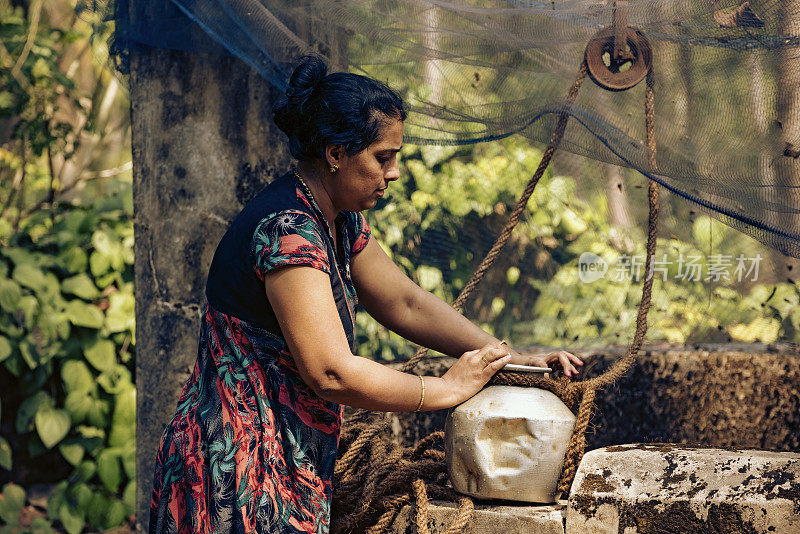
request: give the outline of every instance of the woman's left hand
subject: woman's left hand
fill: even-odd
[[[583,361],[573,354],[563,350],[554,352],[544,356],[540,355],[532,355],[522,356],[514,350],[510,349],[512,358],[510,363],[541,367],[552,367],[552,363],[558,363],[566,376],[571,377],[576,375],[580,372],[576,366],[583,366]]]

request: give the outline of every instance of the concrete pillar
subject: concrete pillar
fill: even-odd
[[[290,161],[282,135],[271,122],[271,106],[278,94],[250,68],[235,58],[194,54],[158,49],[132,51],[130,81],[132,124],[136,310],[136,380],[138,395],[137,426],[137,529],[147,531],[155,452],[164,426],[173,415],[181,385],[188,376],[197,354],[199,315],[202,306],[208,266],[216,246],[230,221],[253,195],[269,181],[287,170]]]

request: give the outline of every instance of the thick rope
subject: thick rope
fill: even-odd
[[[537,169],[529,181],[511,213],[507,222],[495,242],[452,305],[453,309],[460,310],[472,294],[507,243],[519,221],[535,188],[543,175],[563,138],[569,117],[568,111],[572,106],[586,76],[588,68],[585,59],[581,65],[579,72],[570,89],[568,94],[564,112],[560,114],[549,144],[545,151]],[[412,358],[404,364],[401,370],[406,372],[413,368],[427,353],[429,349],[420,347]]]
[[[456,518],[444,534],[459,534],[469,522],[475,509],[471,499],[459,494],[449,487],[443,451],[431,448],[443,439],[443,431],[436,432],[421,440],[415,448],[405,448],[378,437],[389,432],[387,421],[369,422],[376,416],[360,409],[342,430],[339,450],[343,453],[335,467],[332,532],[383,534],[388,532],[403,506],[412,501],[416,503],[416,525],[418,534],[430,534],[428,527],[428,496],[460,501]],[[554,393],[572,410],[578,409],[575,427],[566,453],[558,490],[567,494],[586,447],[586,431],[591,420],[597,390],[613,384],[630,369],[643,343],[647,328],[647,314],[650,306],[657,232],[659,185],[651,180],[648,192],[649,213],[646,251],[645,274],[634,337],[625,355],[599,376],[579,382],[571,382],[565,376],[557,380],[515,373],[497,373],[489,383],[543,388]],[[452,306],[459,310],[472,294],[507,242],[518,223],[528,201],[563,138],[569,116],[568,111],[573,104],[587,71],[585,60],[569,92],[566,105],[537,170],[527,185],[498,238]],[[645,115],[650,168],[657,170],[654,116],[654,77],[651,69],[647,76],[645,99]],[[428,350],[422,347],[401,369],[406,372],[411,370]]]

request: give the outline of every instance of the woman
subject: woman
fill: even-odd
[[[397,156],[402,144],[405,113],[401,99],[387,86],[366,77],[344,73],[326,74],[326,65],[316,57],[303,58],[291,77],[287,101],[275,109],[275,122],[288,137],[291,154],[299,161],[297,168],[272,182],[243,209],[219,244],[209,271],[197,364],[180,397],[176,415],[166,429],[158,451],[150,523],[151,532],[304,532],[320,534],[328,531],[333,476],[343,404],[381,411],[435,410],[458,405],[479,391],[497,370],[509,362],[545,365],[558,361],[569,376],[581,360],[565,352],[525,359],[466,319],[441,300],[418,287],[397,268],[374,239],[361,212],[374,206],[391,182],[399,178]],[[354,355],[354,316],[357,302],[385,326],[414,342],[460,358],[442,377],[410,375]]]

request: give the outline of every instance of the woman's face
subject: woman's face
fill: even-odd
[[[351,156],[343,150],[328,152],[328,160],[333,159],[339,170],[331,176],[329,193],[334,204],[339,210],[360,211],[374,207],[378,200],[384,193],[390,182],[399,179],[397,155],[402,145],[404,123],[397,119],[393,119],[382,127],[379,139],[362,151]]]

